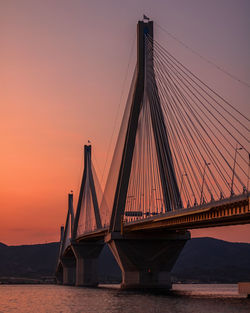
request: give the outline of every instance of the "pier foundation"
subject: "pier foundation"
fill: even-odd
[[[76,271],[76,262],[74,257],[62,257],[61,262],[62,262],[63,270],[63,285],[75,285]]]
[[[249,299],[250,297],[250,282],[239,282],[238,284],[238,288],[239,294],[247,296]]]
[[[76,259],[76,283],[75,281],[76,286],[86,286],[93,287],[97,286],[99,282],[98,277],[98,258],[103,247],[105,243],[101,242],[88,242],[80,244],[73,244],[72,248]]]
[[[61,261],[58,265],[57,270],[55,274],[56,283],[60,285],[63,284],[63,267]]]
[[[187,240],[190,239],[190,234],[187,230],[183,232],[181,232],[150,234],[137,234],[123,236],[119,233],[111,233],[107,235],[106,240],[122,271],[122,278],[121,289],[163,289],[168,290],[172,287],[170,273],[177,259]]]

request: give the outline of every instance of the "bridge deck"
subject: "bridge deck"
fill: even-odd
[[[141,231],[145,230],[152,231],[159,229],[179,230],[223,226],[242,224],[250,223],[250,214],[249,199],[250,193],[236,196],[202,205],[161,214],[132,222],[123,223],[123,231],[125,232]],[[108,228],[101,229],[86,233],[76,239],[78,242],[86,240],[102,240],[108,232]]]

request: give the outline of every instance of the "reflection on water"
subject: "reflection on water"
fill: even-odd
[[[192,313],[209,313],[213,312],[220,313],[250,313],[250,299],[217,297],[215,298],[156,295],[121,291],[113,289],[100,288],[96,289],[49,285],[0,285],[0,313],[7,313],[11,312],[26,313],[34,312],[45,313],[103,313]],[[212,294],[217,287],[217,294],[226,295],[237,293],[237,285],[222,286],[216,285],[192,285],[176,285],[175,289],[182,290],[187,290],[191,292],[198,292]]]
[[[173,289],[177,292],[175,293],[180,294],[198,296],[219,297],[240,297],[239,293],[238,292],[238,285],[236,284],[173,284]]]

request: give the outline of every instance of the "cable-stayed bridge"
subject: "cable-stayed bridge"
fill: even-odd
[[[69,207],[65,227],[61,234],[61,243],[56,274],[59,283],[87,286],[94,286],[98,284],[97,259],[105,243],[108,244],[122,271],[122,288],[171,288],[170,272],[186,242],[190,237],[189,229],[250,223],[249,192],[249,118],[206,84],[179,61],[153,38],[153,21],[144,22],[139,20],[137,27],[137,61],[110,169],[103,193],[91,159],[91,145],[84,147],[84,168],[75,216],[73,209],[73,195],[69,194]]]

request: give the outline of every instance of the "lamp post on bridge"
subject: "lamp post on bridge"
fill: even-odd
[[[152,207],[154,207],[154,193],[156,192],[156,188],[152,188],[151,193],[151,197],[149,205],[149,210],[151,214],[153,213],[153,209],[156,210]],[[152,208],[152,213],[151,211]]]
[[[234,182],[235,170],[236,164],[236,160],[237,154],[239,150],[242,150],[242,147],[240,147],[238,148],[236,143],[235,153],[234,162],[232,175],[231,188],[231,196],[235,195],[234,194],[233,188]]]
[[[140,201],[139,206],[140,210],[144,212],[144,194],[140,194],[139,203]],[[142,209],[142,204],[141,197],[143,197],[143,207]]]
[[[160,201],[160,212],[162,215],[163,211],[163,202],[162,198],[156,198],[156,201]],[[158,209],[158,205],[157,203],[157,207]]]
[[[180,196],[179,205],[181,208],[181,197],[182,189],[185,175],[186,177],[187,175],[186,171],[185,174],[184,172],[181,176],[181,181],[180,192]]]
[[[248,165],[248,169],[247,184],[247,188],[246,189],[248,193],[249,189],[249,184],[250,170],[250,153],[248,154],[249,160]]]
[[[201,193],[200,200],[200,204],[202,204],[203,191],[204,187],[205,179],[206,168],[211,164],[209,163],[208,163],[205,161],[204,169],[202,182]]]

